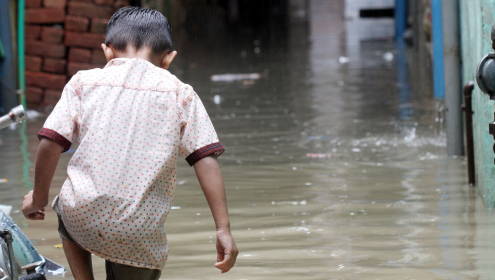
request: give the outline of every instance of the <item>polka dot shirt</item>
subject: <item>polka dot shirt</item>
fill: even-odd
[[[62,218],[69,233],[78,243],[89,251],[107,260],[121,264],[162,270],[167,258],[168,248],[164,225],[173,200],[176,181],[176,162],[180,153],[191,166],[202,158],[212,154],[219,156],[224,150],[218,139],[214,128],[200,99],[190,86],[179,81],[175,76],[143,59],[120,58],[111,60],[104,68],[78,72],[67,84],[59,101],[39,133],[39,137],[46,137],[58,143],[67,151],[76,138],[80,143],[67,168],[68,176],[62,187],[59,197]]]

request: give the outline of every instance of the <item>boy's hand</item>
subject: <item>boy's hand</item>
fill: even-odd
[[[216,244],[217,250],[217,261],[214,266],[219,269],[224,273],[228,272],[234,265],[238,254],[238,250],[232,235],[230,231],[223,230],[219,230],[217,233],[217,240]]]
[[[45,209],[44,207],[36,206],[34,205],[33,200],[33,191],[30,191],[24,198],[22,209],[24,215],[27,219],[34,220],[44,220],[45,216],[45,212],[44,214]]]

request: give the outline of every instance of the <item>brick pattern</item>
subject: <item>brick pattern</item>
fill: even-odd
[[[43,59],[39,56],[35,56],[27,55],[25,57],[25,68],[26,70],[35,71],[41,71]]]
[[[43,27],[41,30],[41,41],[56,44],[61,44],[64,33],[64,30],[61,28],[47,27]]]
[[[84,17],[72,16],[73,15],[68,15],[66,16],[65,25],[65,30],[70,31],[82,32],[86,32],[88,29],[89,23],[89,19]]]
[[[26,9],[25,16],[25,22],[35,24],[50,24],[63,23],[65,19],[65,10],[60,8],[46,8],[41,8]]]
[[[128,5],[128,1],[118,0],[26,0],[25,22],[26,84],[26,98],[29,108],[39,108],[51,104],[56,104],[66,83],[77,71],[104,67],[106,60],[100,45],[105,42],[106,27],[111,16],[117,9]]]

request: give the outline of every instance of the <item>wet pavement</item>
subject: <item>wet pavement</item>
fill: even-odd
[[[409,77],[419,70],[409,67],[414,56],[405,48],[384,37],[361,40],[349,40],[349,26],[343,19],[343,1],[310,1],[310,20],[308,25],[292,24],[284,43],[266,43],[262,40],[247,44],[218,46],[205,50],[193,41],[181,45],[182,55],[172,70],[182,80],[193,85],[205,104],[222,142],[227,150],[220,158],[226,184],[232,229],[240,251],[236,268],[223,276],[212,266],[216,259],[214,223],[193,171],[183,160],[179,162],[178,184],[173,209],[165,225],[170,245],[169,259],[161,279],[492,279],[494,268],[492,258],[495,223],[494,213],[485,208],[475,189],[468,186],[465,159],[446,157],[446,142],[440,105],[433,100],[431,92],[412,92]],[[32,187],[33,163],[37,142],[36,133],[43,124],[44,116],[16,128],[0,132],[0,178],[9,182],[0,181],[0,204],[13,205],[12,217],[31,239],[41,254],[69,268],[62,250],[54,246],[61,243],[57,233],[55,213],[50,208],[45,222],[27,221],[20,212],[22,198]],[[51,198],[57,194],[66,176],[65,168],[72,154],[67,153],[62,156],[50,193]],[[236,76],[220,76],[224,81],[212,81],[211,76],[229,73],[259,73],[250,79],[235,80]],[[94,257],[95,279],[104,279],[104,261]]]

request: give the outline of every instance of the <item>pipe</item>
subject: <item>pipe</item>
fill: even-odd
[[[407,0],[395,0],[395,37],[396,41],[402,40],[403,39],[403,35],[406,30],[407,26]]]
[[[473,133],[473,128],[472,117],[473,113],[472,108],[472,101],[471,103],[473,88],[474,90],[474,82],[470,81],[465,85],[463,90],[465,103],[463,108],[465,112],[466,134],[466,153],[467,157],[468,177],[468,181],[470,186],[475,186],[475,171],[474,156]]]
[[[25,0],[18,0],[18,33],[17,31],[18,39],[18,75],[20,98],[20,102],[26,109],[25,86],[25,38]]]
[[[433,67],[434,89],[434,93],[435,99],[439,100],[443,100],[445,96],[444,63],[443,31],[442,16],[442,0],[431,0],[432,27],[433,58]]]
[[[461,108],[462,104],[462,86],[460,53],[459,6],[458,0],[442,0],[442,14],[443,36],[444,73],[446,120],[447,152],[449,156],[458,156],[463,155],[463,129]]]

